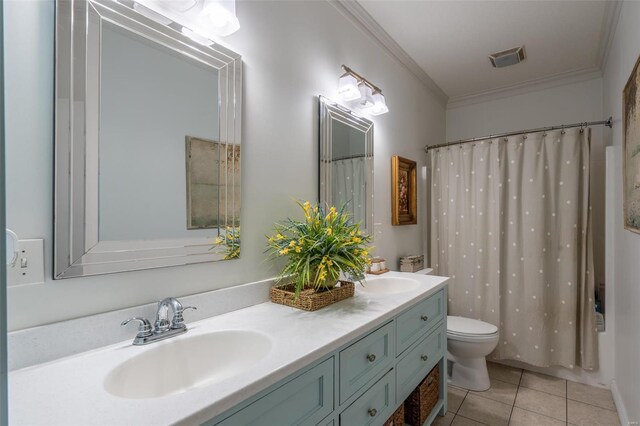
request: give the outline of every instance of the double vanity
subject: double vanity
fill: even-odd
[[[354,297],[315,312],[307,312],[267,302],[192,323],[187,320],[189,331],[181,335],[146,345],[133,345],[131,340],[47,363],[15,371],[10,374],[11,399],[10,424],[136,424],[279,425],[292,424],[315,425],[382,425],[435,365],[439,365],[442,373],[446,366],[446,278],[442,277],[391,272],[381,277],[368,277],[364,287],[359,284]],[[446,380],[440,380],[440,400],[427,422],[446,410]]]

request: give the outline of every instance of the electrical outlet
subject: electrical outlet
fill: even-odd
[[[44,282],[44,239],[28,239],[26,240],[19,240],[18,248],[19,248],[18,256],[13,266],[7,265],[7,285],[12,286],[41,283]]]

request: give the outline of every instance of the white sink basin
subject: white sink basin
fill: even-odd
[[[373,278],[367,277],[366,282],[363,282],[364,286],[358,286],[358,290],[368,293],[390,294],[407,292],[415,289],[419,286],[419,282],[410,278],[392,277],[379,277]]]
[[[265,335],[251,331],[229,330],[187,337],[180,337],[150,344],[149,349],[114,368],[107,376],[104,382],[105,389],[113,395],[131,399],[154,398],[185,392],[194,388],[215,383],[241,373],[250,368],[271,350],[271,341]]]

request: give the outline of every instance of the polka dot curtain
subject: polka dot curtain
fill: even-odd
[[[496,359],[512,359],[543,367],[555,365],[593,369],[598,367],[597,336],[595,328],[593,259],[589,181],[590,130],[577,128],[481,141],[429,151],[430,159],[431,251],[432,263],[438,275],[450,276],[449,297],[449,314],[479,319],[497,325],[500,330],[500,342],[491,356]]]
[[[359,222],[364,225],[366,222],[367,212],[366,193],[367,195],[366,180],[366,164],[364,156],[354,158],[331,161],[332,170],[332,198],[333,202],[336,207],[341,207],[346,204],[346,209],[352,216],[355,222]]]

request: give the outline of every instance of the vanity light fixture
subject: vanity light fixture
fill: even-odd
[[[344,101],[349,102],[353,102],[356,109],[364,110],[372,115],[380,115],[389,112],[386,101],[381,89],[345,65],[341,65],[344,73],[339,79],[338,92],[338,96]]]
[[[239,20],[236,16],[236,0],[134,0],[134,9],[152,19],[165,25],[174,22],[188,29],[192,33],[182,32],[188,36],[194,34],[204,39],[213,39],[230,35],[240,28]],[[199,40],[193,39],[199,43],[208,45],[213,43],[203,43]]]
[[[374,101],[372,93],[373,93],[372,89],[364,81],[359,84],[360,99],[359,97],[357,106],[361,109],[366,109],[370,108],[374,106]]]
[[[360,98],[361,94],[358,85],[358,81],[355,77],[348,73],[346,73],[340,77],[339,81],[338,94],[341,99],[348,102],[356,100]]]
[[[203,8],[200,14],[200,19],[205,21],[203,24],[211,27],[212,31],[216,32],[219,36],[227,36],[237,31],[240,27],[239,21],[236,16],[235,0],[203,0]]]
[[[387,113],[389,111],[386,105],[385,97],[381,92],[377,91],[377,92],[373,93],[372,98],[373,96],[374,106],[368,111],[373,115],[379,115]]]

